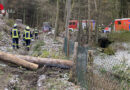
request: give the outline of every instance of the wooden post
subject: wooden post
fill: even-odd
[[[76,63],[77,56],[78,50],[78,42],[75,42],[74,47],[74,51],[73,58],[73,62]]]
[[[88,50],[88,56],[87,63],[88,61],[87,66],[87,73],[88,71],[87,76],[87,80],[89,84],[88,86],[92,87],[91,85],[94,85],[93,78],[94,77],[93,74],[93,51],[92,50]],[[88,87],[88,88],[89,88],[90,87]]]
[[[69,32],[68,30],[67,39],[67,57],[69,57],[69,43],[70,45],[69,41],[70,39]]]
[[[93,60],[94,62],[93,57],[93,50],[88,50],[88,66],[92,66],[91,67],[93,66]]]

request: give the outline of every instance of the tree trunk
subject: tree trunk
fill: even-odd
[[[16,57],[12,54],[4,53],[5,52],[0,52],[0,60],[10,62],[24,67],[31,69],[37,69],[38,67],[38,65],[33,63],[31,63],[23,59],[18,58]]]
[[[26,20],[26,11],[24,7],[23,12],[23,24],[25,24]]]
[[[91,33],[92,35],[91,31],[92,33],[91,29],[91,25],[90,21],[88,23],[89,28],[88,26],[88,31],[89,29],[88,34],[89,32],[88,39],[88,43],[89,45],[92,41],[91,40]],[[90,20],[91,20],[90,13],[91,9],[90,6],[91,6],[90,3],[91,5],[90,1],[92,0],[88,0],[88,20]]]
[[[120,10],[119,14],[120,18],[127,18],[128,16],[128,0],[120,0]]]
[[[95,40],[96,44],[98,44],[99,32],[98,28],[100,23],[100,13],[101,15],[100,11],[101,13],[100,7],[101,3],[100,5],[101,1],[100,0],[98,1],[99,3],[98,9],[96,6],[96,13],[97,15],[96,20],[96,24],[95,28],[96,26],[95,31]],[[96,1],[95,2],[96,4]]]
[[[81,44],[81,37],[82,39],[81,34],[82,34],[81,31],[82,26],[81,23],[82,25],[81,14],[80,16],[81,10],[81,5],[80,7],[81,3],[81,2],[82,1],[78,0],[79,5],[78,10],[78,25],[79,23],[78,31],[76,39],[78,40],[76,40],[80,46]]]
[[[41,65],[53,66],[61,68],[70,68],[74,65],[73,61],[69,60],[53,59],[49,58],[41,58],[37,57],[27,56],[17,55],[16,57],[26,60],[30,62],[35,63]]]
[[[57,36],[59,31],[58,32],[59,26],[59,13],[60,9],[59,5],[60,1],[58,0],[57,1],[57,11],[56,16],[55,29],[55,34],[54,38],[56,39]]]
[[[67,6],[66,4],[67,8],[66,6],[67,11],[66,22],[66,23],[65,27],[67,40],[67,55],[69,58],[69,41],[70,35],[69,34],[69,30],[68,25],[69,27],[69,22],[71,15],[71,0],[67,0],[66,2]]]

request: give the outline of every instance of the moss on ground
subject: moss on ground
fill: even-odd
[[[110,47],[105,48],[103,52],[108,55],[115,55],[115,51],[116,52],[113,48],[109,46]]]

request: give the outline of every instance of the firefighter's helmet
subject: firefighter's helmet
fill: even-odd
[[[17,24],[13,24],[15,25],[12,27],[16,28],[17,26]]]
[[[27,25],[26,30],[30,30],[30,27],[28,26]]]

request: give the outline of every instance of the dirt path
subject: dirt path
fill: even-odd
[[[38,71],[33,71],[27,70],[24,68],[18,67],[11,65],[14,67],[6,66],[7,67],[0,66],[0,86],[1,90],[53,90],[51,89],[60,90],[79,90],[81,89],[73,84],[74,83],[68,82],[68,72],[70,71],[66,70],[60,69],[52,67],[43,67],[37,70]]]

